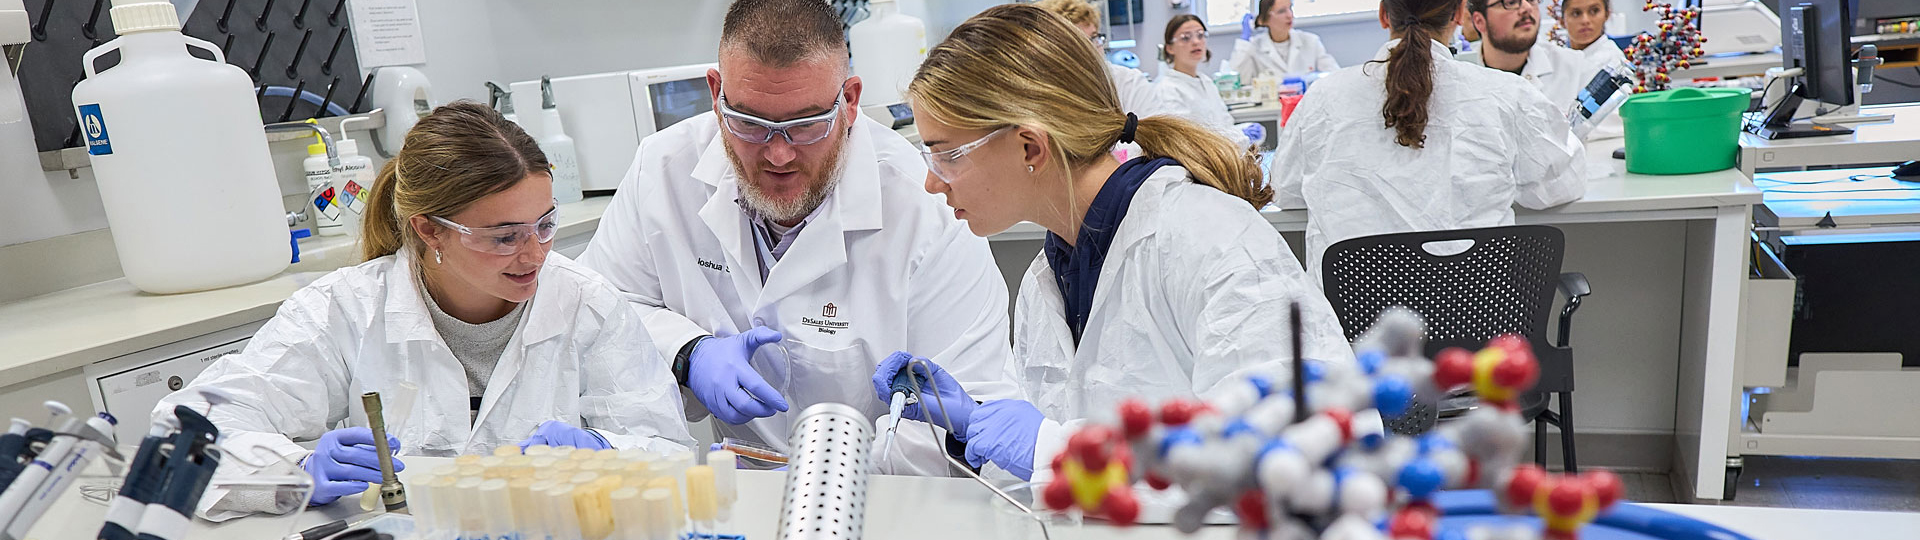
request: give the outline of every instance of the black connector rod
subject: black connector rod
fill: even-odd
[[[222,56],[229,56],[236,37],[234,34],[227,34],[226,38],[221,48]]]
[[[301,101],[301,96],[304,92],[305,80],[299,80],[289,100],[289,102],[276,122],[285,122],[289,120],[294,110]]]
[[[80,125],[76,124],[73,129],[70,135],[64,142],[62,146],[64,148],[73,148],[81,146],[80,142],[82,133]],[[49,0],[50,4],[53,0]]]
[[[269,32],[258,54],[255,61],[249,71],[253,78],[261,82],[264,86],[264,81],[260,81],[260,70],[270,50],[276,35]]]
[[[104,0],[94,0],[91,13],[86,24],[82,29],[83,36],[94,41],[98,42],[96,27]]]
[[[42,7],[39,16],[39,20],[31,28],[31,32],[32,36],[35,41],[46,41],[48,37],[47,28],[47,22],[53,6],[57,0],[46,0]]]
[[[341,80],[341,77],[334,77],[328,86],[318,110],[312,118],[320,118],[328,115],[329,105]]]
[[[217,29],[223,33],[230,33],[230,29],[228,23],[238,0],[229,0],[225,8],[224,8],[222,16],[217,20],[216,25]],[[50,3],[54,0],[49,0]]]
[[[268,31],[267,21],[274,7],[275,0],[267,0],[260,16],[255,21],[256,29],[262,32]]]
[[[1289,325],[1292,340],[1291,349],[1293,358],[1292,367],[1292,385],[1293,399],[1295,406],[1294,423],[1299,423],[1305,421],[1311,413],[1308,409],[1309,404],[1307,400],[1304,364],[1307,360],[1303,357],[1301,311],[1299,303],[1295,301],[1289,305]]]
[[[369,91],[374,80],[376,71],[368,74],[364,80],[362,85],[357,94],[353,103],[346,111],[350,114],[356,114],[361,112],[361,106]]]
[[[323,75],[332,75],[333,65],[335,59],[344,41],[348,36],[348,29],[343,27],[339,32],[335,42],[330,49],[326,59],[321,66],[321,71]]]
[[[289,79],[299,79],[298,67],[313,34],[313,30],[306,30],[295,54],[286,69],[286,74]]]
[[[346,4],[346,0],[337,0],[336,4],[329,14],[328,19],[329,24],[333,26],[342,26],[339,20],[339,18]]]
[[[296,29],[306,29],[304,20],[307,15],[312,0],[302,0],[302,3],[295,16],[293,24]]]

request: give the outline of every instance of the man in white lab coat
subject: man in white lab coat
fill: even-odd
[[[739,0],[728,10],[719,51],[719,69],[707,72],[715,107],[714,118],[691,118],[646,138],[581,262],[605,275],[639,305],[648,328],[689,397],[689,416],[715,415],[718,436],[741,438],[786,451],[789,425],[806,406],[824,402],[848,403],[874,419],[887,411],[873,400],[870,380],[879,361],[898,349],[929,355],[970,386],[998,398],[1018,393],[1002,372],[1009,351],[1006,286],[985,243],[921,189],[926,167],[916,148],[894,132],[859,115],[862,81],[849,73],[847,46],[838,18],[819,0]],[[924,426],[903,428],[895,447],[910,450],[895,471],[940,474],[947,470],[934,438]]]
[[[1541,31],[1539,2],[1533,0],[1466,0],[1471,23],[1483,40],[1477,51],[1460,55],[1460,60],[1520,75],[1539,88],[1555,108],[1564,109],[1571,106],[1579,91],[1590,82],[1599,69],[1580,52],[1540,39]]]

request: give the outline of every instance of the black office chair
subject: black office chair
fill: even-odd
[[[1522,398],[1523,417],[1535,423],[1536,462],[1545,466],[1545,424],[1552,424],[1560,429],[1565,470],[1577,471],[1571,397],[1574,387],[1571,350],[1568,346],[1572,315],[1591,290],[1582,273],[1560,274],[1565,238],[1560,230],[1546,226],[1512,226],[1477,229],[1391,234],[1350,239],[1331,245],[1322,258],[1323,288],[1350,341],[1363,334],[1383,310],[1397,306],[1412,309],[1426,320],[1426,354],[1430,357],[1449,346],[1475,350],[1499,335],[1518,334],[1530,340],[1540,364],[1540,379],[1535,389]],[[1418,407],[1387,423],[1396,433],[1415,434],[1429,430],[1446,411]],[[1561,311],[1557,343],[1548,343],[1546,333],[1556,289],[1569,299]],[[1558,409],[1549,410],[1550,395],[1558,397]]]

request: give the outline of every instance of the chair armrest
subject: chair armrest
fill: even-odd
[[[1579,307],[1583,298],[1591,294],[1592,290],[1590,284],[1583,273],[1575,272],[1569,272],[1559,275],[1558,291],[1568,298],[1561,311],[1556,346],[1564,348],[1569,347],[1572,316]]]

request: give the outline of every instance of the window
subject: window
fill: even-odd
[[[1379,4],[1379,0],[1294,0],[1293,6],[1296,22],[1307,18],[1319,16],[1374,12]],[[1257,0],[1207,0],[1205,4],[1204,15],[1210,27],[1220,27],[1225,26],[1238,27],[1243,15],[1257,8]]]

